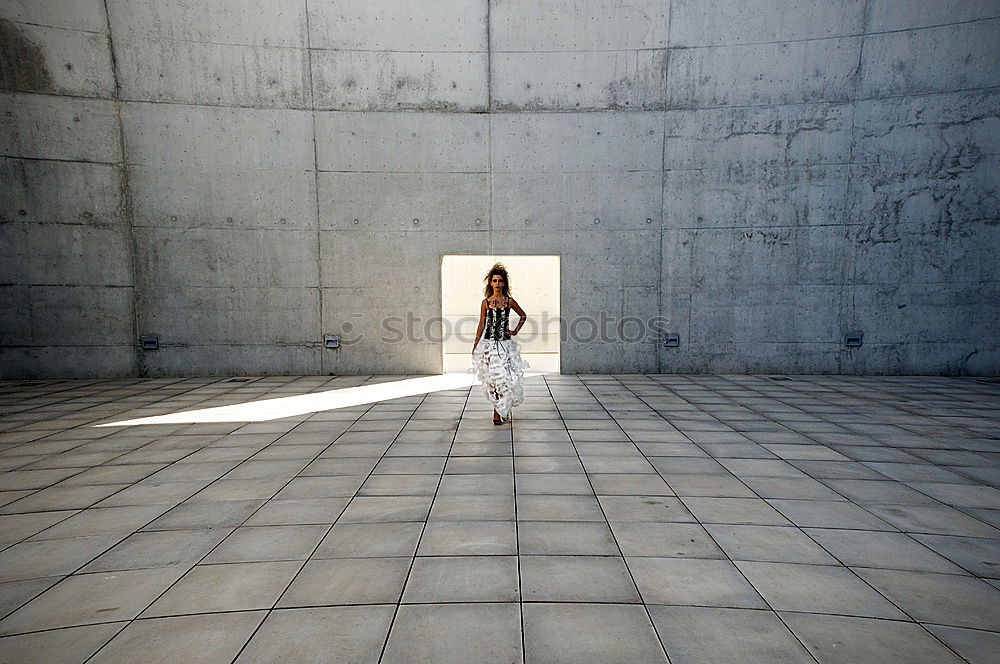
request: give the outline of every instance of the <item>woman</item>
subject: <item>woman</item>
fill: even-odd
[[[520,344],[510,337],[516,336],[526,319],[526,313],[510,295],[509,277],[505,268],[501,263],[496,263],[486,276],[485,298],[481,304],[480,319],[472,352],[472,366],[466,372],[476,374],[478,379],[483,385],[486,396],[494,406],[493,423],[499,425],[510,418],[511,409],[523,402],[523,371],[531,366],[520,356]],[[509,331],[509,314],[512,308],[521,316],[515,328]]]

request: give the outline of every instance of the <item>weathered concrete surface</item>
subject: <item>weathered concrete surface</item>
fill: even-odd
[[[0,301],[4,302],[0,373],[11,377],[261,373],[433,373],[440,368],[440,344],[426,335],[401,344],[384,341],[383,318],[413,313],[423,321],[440,314],[440,255],[448,253],[560,253],[563,317],[664,317],[663,331],[681,335],[678,349],[624,337],[562,336],[562,367],[568,372],[816,372],[997,374],[1000,370],[997,208],[1000,188],[1000,8],[990,0],[959,1],[601,0],[447,0],[432,4],[384,0],[139,0],[88,0],[71,3],[0,2],[0,37],[5,56],[0,72]],[[323,333],[363,338],[336,351],[322,348]],[[141,353],[137,336],[159,334],[161,350]],[[844,333],[864,332],[862,349],[844,349]]]

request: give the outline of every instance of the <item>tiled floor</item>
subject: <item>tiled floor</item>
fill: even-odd
[[[0,382],[0,662],[269,662],[504,663],[787,662],[996,662],[1000,634],[1000,381],[968,378],[807,376],[534,375],[512,422],[495,428],[479,386],[430,389],[419,378],[402,376],[68,381]],[[95,426],[181,412],[171,423]],[[416,384],[417,394],[379,392]]]

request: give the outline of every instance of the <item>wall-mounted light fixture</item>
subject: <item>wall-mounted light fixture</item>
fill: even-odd
[[[667,348],[675,348],[679,346],[679,334],[667,334],[662,345]]]
[[[140,337],[140,346],[142,350],[154,350],[159,348],[158,341],[158,336],[147,335]]]
[[[324,346],[327,348],[340,348],[340,340],[339,335],[326,334],[324,337]]]
[[[862,333],[847,333],[844,338],[844,346],[847,348],[857,348],[862,346]]]

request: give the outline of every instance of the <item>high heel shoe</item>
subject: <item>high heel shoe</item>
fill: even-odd
[[[504,422],[503,421],[498,414],[495,414],[493,420],[493,424],[496,425],[500,425]]]

